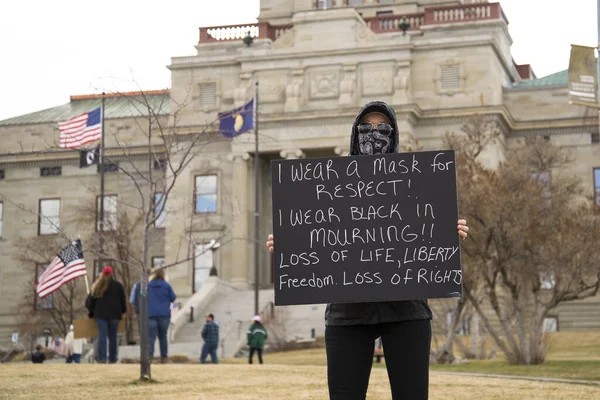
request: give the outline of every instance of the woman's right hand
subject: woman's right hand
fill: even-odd
[[[267,246],[270,253],[273,253],[274,249],[274,238],[273,234],[269,234],[271,235],[268,235],[268,240],[266,243]]]

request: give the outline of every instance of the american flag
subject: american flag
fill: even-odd
[[[72,280],[78,277],[86,275],[86,268],[81,250],[81,240],[76,240],[60,251],[59,253],[48,266],[39,278],[36,284],[36,291],[41,299],[56,291],[63,285]]]
[[[60,134],[60,148],[75,148],[101,139],[102,124],[101,117],[101,108],[96,109],[65,121],[58,123]]]

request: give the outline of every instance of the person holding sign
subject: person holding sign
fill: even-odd
[[[419,400],[428,398],[429,364],[432,314],[425,299],[400,301],[360,303],[328,304],[325,315],[326,325],[325,333],[328,373],[328,382],[330,399],[365,399],[372,363],[374,341],[380,336],[384,347],[386,363],[393,399],[404,399]],[[398,129],[394,110],[384,102],[373,101],[366,104],[358,113],[352,127],[350,145],[350,156],[398,153]],[[468,228],[465,220],[459,219],[457,226],[458,233],[463,239],[467,237]],[[274,250],[274,236],[269,234],[267,245],[271,254]]]

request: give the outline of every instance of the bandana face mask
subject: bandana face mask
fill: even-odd
[[[359,124],[357,128],[358,132],[358,140],[361,155],[386,154],[390,148],[391,140],[391,136],[393,129],[389,124],[381,123],[375,125],[369,122]]]

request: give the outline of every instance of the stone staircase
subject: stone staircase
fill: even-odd
[[[205,295],[195,299],[189,298],[179,314],[173,317],[171,323],[177,325],[176,329],[170,328],[169,355],[184,354],[193,359],[199,358],[203,342],[200,334],[205,321],[205,315],[212,313],[220,327],[220,337],[219,358],[228,358],[245,353],[240,351],[246,346],[246,332],[254,315],[254,290],[240,289],[220,281],[210,282],[211,287]],[[310,340],[315,337],[323,336],[325,328],[324,319],[325,304],[273,307],[274,295],[273,289],[264,289],[259,291],[259,309],[270,331],[277,329],[279,336],[284,336],[287,341]],[[119,358],[139,358],[139,346],[119,346]],[[158,340],[155,344],[155,356],[159,356]]]
[[[220,342],[219,357],[232,357],[238,350],[240,345],[244,345],[246,340],[246,331],[254,314],[254,290],[241,290],[228,286],[220,285],[214,298],[208,305],[198,312],[199,318],[185,324],[179,331],[170,346],[186,349],[184,353],[190,356],[199,357],[202,344],[201,331],[205,322],[204,316],[211,313],[215,316],[215,320],[219,325]],[[273,301],[273,289],[259,290],[259,310],[267,310]],[[169,351],[172,355],[177,353]]]

